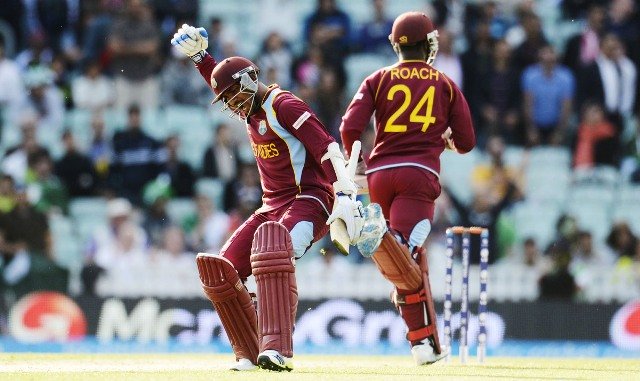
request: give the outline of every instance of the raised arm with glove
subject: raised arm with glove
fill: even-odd
[[[177,48],[193,60],[196,64],[201,62],[205,55],[205,52],[208,46],[208,35],[205,29],[201,27],[199,28],[194,27],[187,24],[183,24],[174,35],[170,43]]]

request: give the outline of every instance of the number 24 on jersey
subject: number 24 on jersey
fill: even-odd
[[[407,125],[401,124],[395,124],[396,120],[406,111],[411,103],[412,94],[408,86],[401,84],[397,84],[391,87],[387,95],[387,100],[393,100],[397,94],[404,97],[403,103],[390,117],[385,125],[384,132],[407,132]],[[435,86],[430,86],[413,109],[409,117],[409,121],[415,123],[421,123],[422,127],[421,131],[426,132],[430,125],[436,122],[436,118],[432,116],[433,103],[435,95]],[[424,109],[426,103],[426,110]]]

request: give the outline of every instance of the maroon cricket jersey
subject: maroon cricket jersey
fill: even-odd
[[[328,215],[334,199],[332,184],[336,179],[334,171],[328,159],[321,165],[321,157],[326,153],[328,145],[335,141],[315,115],[304,102],[289,92],[281,90],[277,85],[271,85],[261,102],[261,109],[249,117],[246,126],[247,132],[259,170],[263,192],[263,205],[258,211],[263,212],[277,209],[291,202],[296,198],[306,198],[316,200]],[[217,63],[208,53],[201,63],[196,66],[205,80],[209,83],[212,70]]]
[[[459,153],[466,153],[475,146],[475,134],[468,105],[459,88],[444,74],[438,71],[423,61],[415,60],[406,60],[376,71],[364,80],[342,119],[340,130],[344,146],[349,154],[352,145],[369,125],[371,116],[375,111],[375,123],[376,135],[373,149],[367,161],[367,173],[389,168],[405,166],[413,166],[422,168],[439,176],[440,168],[440,156],[445,148],[445,144],[441,136],[450,125],[452,132],[452,138]]]

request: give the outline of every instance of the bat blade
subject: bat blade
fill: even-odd
[[[330,236],[332,241],[340,253],[346,256],[349,254],[349,249],[350,241],[349,237],[345,223],[341,219],[337,219],[330,224]]]

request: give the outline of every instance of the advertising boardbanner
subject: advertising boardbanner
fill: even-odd
[[[2,321],[6,322],[0,344],[6,350],[57,351],[230,351],[229,342],[217,314],[206,299],[164,299],[150,298],[136,299],[81,297],[73,298],[54,292],[37,292],[25,296],[12,305],[8,311],[2,311]],[[503,354],[505,350],[524,355],[530,352],[532,343],[551,350],[550,342],[572,353],[587,348],[590,354],[598,356],[604,353],[637,354],[640,349],[640,300],[622,306],[610,304],[603,305],[550,302],[503,303],[490,304],[487,316],[487,342],[490,352]],[[350,353],[404,353],[408,351],[404,322],[390,303],[385,301],[362,301],[351,299],[330,299],[326,300],[300,300],[294,335],[294,345],[306,352],[344,351]],[[469,325],[469,345],[474,348],[478,330],[477,315],[471,314]],[[453,314],[452,325],[455,335],[459,327],[459,314]]]

